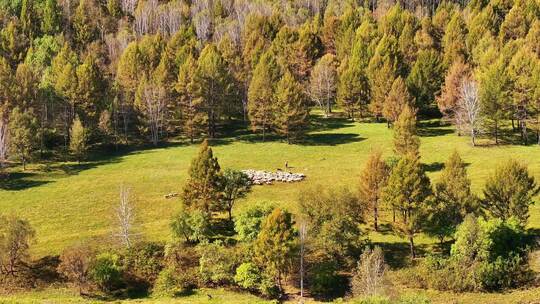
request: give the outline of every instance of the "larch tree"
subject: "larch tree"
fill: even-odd
[[[279,67],[278,67],[274,57],[271,53],[267,52],[261,56],[261,59],[255,68],[248,92],[248,114],[252,130],[262,132],[263,140],[264,142],[266,136],[266,132],[272,127],[274,104],[274,92],[278,77],[279,77]]]
[[[9,119],[8,130],[10,151],[13,155],[17,155],[22,162],[23,170],[25,170],[27,161],[31,158],[31,153],[37,148],[38,138],[38,122],[31,110],[24,111],[17,107],[12,110]]]
[[[407,84],[412,95],[415,97],[416,107],[422,110],[427,110],[434,104],[435,98],[439,91],[442,83],[443,68],[439,54],[434,50],[420,50],[417,59],[413,66],[409,75],[407,78]]]
[[[370,155],[360,176],[359,193],[359,200],[369,206],[369,210],[372,212],[373,218],[373,226],[375,231],[378,231],[379,210],[379,206],[382,194],[382,190],[386,184],[389,173],[389,169],[382,157],[382,153],[379,151],[373,151]]]
[[[295,80],[294,76],[287,71],[277,84],[275,92],[274,115],[273,125],[277,133],[286,137],[289,144],[301,138],[307,130],[306,126],[309,122],[309,108],[307,104],[307,99],[301,84]]]
[[[202,104],[207,114],[207,133],[210,138],[216,138],[217,124],[224,105],[230,100],[231,92],[232,78],[222,57],[215,45],[209,43],[202,51],[197,63],[197,68],[194,82],[197,87],[197,97],[201,99]]]
[[[402,112],[395,123],[394,128],[394,137],[393,135],[394,149],[395,153],[401,156],[411,155],[418,156],[420,143],[419,139],[417,135],[416,118],[416,114],[414,109],[409,106],[405,106]]]
[[[189,176],[182,193],[182,199],[186,207],[203,212],[209,215],[219,201],[221,194],[221,182],[222,176],[220,167],[217,159],[213,155],[213,150],[209,147],[207,139],[201,145],[197,157],[192,160],[188,173]]]
[[[494,174],[488,177],[485,187],[483,191],[484,197],[481,201],[482,207],[492,216],[503,220],[507,220],[513,217],[520,221],[521,224],[525,226],[529,216],[529,206],[533,203],[533,199],[540,191],[540,187],[536,184],[535,179],[529,172],[526,166],[516,160],[510,159],[496,168]]]
[[[79,163],[84,157],[88,148],[87,143],[87,130],[86,130],[78,116],[76,116],[74,120],[70,129],[70,139],[69,148],[71,152],[76,158]]]
[[[508,108],[510,87],[511,83],[506,70],[506,64],[503,58],[499,58],[495,62],[491,64],[479,75],[480,83],[479,95],[483,117],[487,127],[493,136],[497,145],[499,142],[500,135],[499,133],[501,120],[505,118],[506,114],[506,109]]]
[[[416,259],[416,250],[414,242],[415,235],[423,230],[426,217],[428,213],[432,192],[429,178],[426,175],[419,161],[418,157],[408,155],[401,158],[400,160],[392,170],[388,179],[387,184],[383,191],[382,199],[385,204],[393,208],[397,214],[397,220],[392,225],[397,234],[407,238],[409,242],[411,257]]]
[[[336,62],[335,56],[332,54],[326,54],[317,61],[311,73],[309,89],[310,97],[321,109],[327,118],[331,112],[332,106],[336,96],[337,79]]]
[[[385,61],[380,68],[370,73],[371,102],[368,107],[371,113],[375,116],[377,120],[381,117],[386,97],[388,93],[392,89],[393,82],[396,76],[396,71],[394,65],[389,61]]]
[[[445,117],[451,120],[454,120],[454,116],[457,109],[460,96],[460,90],[463,80],[470,77],[470,69],[468,65],[461,60],[455,60],[449,68],[444,81],[441,91],[441,93],[436,99],[439,110]]]
[[[43,16],[41,22],[41,31],[46,34],[53,35],[57,33],[60,29],[61,21],[60,9],[58,6],[57,0],[46,0],[43,10]]]
[[[193,76],[196,68],[196,62],[193,56],[189,55],[185,62],[180,66],[178,78],[175,89],[179,96],[179,105],[181,109],[182,128],[185,135],[189,138],[191,143],[203,133],[207,118],[205,114],[201,99],[194,95],[194,80]]]
[[[478,212],[477,200],[471,191],[471,182],[467,175],[466,165],[461,158],[458,152],[454,151],[445,164],[438,181],[435,185],[435,203],[431,208],[427,221],[426,233],[438,237],[442,244],[445,238],[453,236],[457,227],[463,220],[467,214]]]
[[[465,22],[462,17],[460,12],[455,11],[450,20],[445,30],[444,35],[441,42],[444,53],[442,62],[445,67],[451,66],[454,62],[459,61],[465,61],[467,57],[467,49],[465,43],[465,38],[467,33],[466,29],[467,29]]]
[[[337,90],[337,101],[347,113],[348,117],[354,120],[355,116],[355,112],[359,112],[362,116],[362,106],[364,106],[368,103],[370,96],[370,91],[369,80],[364,69],[358,63],[356,60],[352,60],[347,65],[345,69],[340,73],[339,82]]]
[[[394,81],[391,89],[387,96],[383,105],[382,113],[389,125],[395,123],[398,119],[400,115],[403,111],[405,107],[413,107],[413,100],[411,96],[405,83],[401,77],[397,77]]]

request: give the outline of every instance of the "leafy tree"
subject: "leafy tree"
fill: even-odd
[[[519,220],[522,225],[526,224],[529,214],[529,205],[533,204],[533,199],[540,191],[540,187],[537,186],[534,178],[529,173],[527,167],[515,160],[511,159],[497,167],[493,175],[488,178],[483,192],[484,198],[481,202],[484,209],[492,216],[503,220],[507,220],[513,217]]]
[[[392,87],[385,100],[383,106],[382,112],[383,116],[387,119],[388,123],[393,123],[397,121],[400,115],[404,110],[405,107],[413,107],[413,102],[412,98],[409,93],[406,85],[402,78],[398,77],[393,81]]]
[[[219,240],[218,242],[201,244],[197,247],[200,253],[199,264],[199,272],[201,280],[208,285],[221,285],[233,283],[235,271],[235,263],[236,263],[234,251],[230,248],[225,247]]]
[[[234,229],[237,234],[238,240],[244,242],[250,242],[256,239],[261,229],[261,227],[265,219],[274,209],[272,204],[258,204],[245,210],[239,214],[235,216],[234,223]]]
[[[122,285],[122,268],[120,256],[116,254],[107,252],[102,253],[97,255],[91,266],[90,273],[91,278],[98,286],[101,290],[106,292],[110,292],[118,288]]]
[[[253,73],[253,77],[251,81],[248,93],[248,111],[251,127],[254,131],[261,130],[263,137],[263,142],[265,139],[266,131],[270,128],[273,118],[273,107],[275,85],[279,76],[279,69],[274,57],[271,53],[268,52],[263,54]]]
[[[208,239],[211,234],[209,218],[207,214],[202,211],[198,210],[188,211],[181,210],[174,218],[171,224],[171,228],[173,233],[175,237],[180,239],[183,238],[188,243],[195,243],[208,240]]]
[[[408,155],[419,155],[419,150],[420,142],[417,136],[416,121],[416,117],[415,110],[409,106],[405,106],[402,111],[394,125],[394,150],[397,154],[401,156]]]
[[[426,175],[417,157],[407,155],[402,158],[392,170],[387,182],[387,186],[383,189],[383,200],[387,206],[391,206],[397,212],[398,218],[392,225],[396,233],[407,238],[409,242],[411,255],[414,260],[416,253],[414,242],[414,238],[416,234],[423,230],[431,196],[431,187],[429,178]]]
[[[435,197],[436,201],[428,217],[427,223],[426,232],[439,238],[442,243],[446,237],[451,237],[454,235],[456,228],[463,220],[468,213],[477,213],[477,200],[471,192],[471,183],[466,171],[466,165],[461,158],[457,151],[454,152],[447,161],[441,174],[439,181],[435,185]]]
[[[83,159],[86,152],[88,148],[87,143],[87,137],[86,130],[77,116],[74,120],[71,127],[70,132],[70,143],[69,148],[72,153],[76,156],[78,162],[80,163],[81,159]]]
[[[332,54],[326,54],[317,61],[311,72],[310,84],[309,88],[311,99],[317,103],[326,116],[330,115],[332,105],[336,96],[337,71],[336,70],[336,57]],[[338,86],[338,93],[340,89]],[[354,79],[348,79],[352,81]]]
[[[189,168],[189,176],[182,193],[182,200],[187,207],[193,209],[197,209],[208,214],[213,209],[220,198],[222,188],[221,183],[222,179],[221,170],[217,159],[213,155],[213,150],[209,147],[207,139],[200,145],[200,147],[197,157],[193,159]]]
[[[291,73],[286,72],[279,82],[277,84],[275,92],[274,116],[274,124],[278,134],[285,135],[289,144],[294,141],[299,140],[306,131],[306,127],[308,123],[309,115],[309,109],[307,105],[307,98],[304,93],[302,85],[295,80]]]
[[[23,170],[25,170],[27,160],[31,158],[31,154],[36,148],[38,141],[37,131],[38,127],[38,122],[31,110],[24,112],[16,106],[11,113],[9,120],[9,140],[11,152],[19,157],[23,166]]]
[[[222,200],[224,204],[225,210],[227,210],[229,216],[229,220],[232,221],[232,209],[234,205],[237,200],[246,196],[251,190],[251,182],[248,176],[244,172],[230,169],[226,169],[223,174],[222,187],[223,189]]]
[[[341,265],[353,265],[353,258],[360,253],[362,245],[362,238],[363,232],[360,225],[364,223],[363,215],[367,212],[367,206],[358,201],[358,196],[354,194],[348,189],[344,188],[336,189],[325,189],[319,186],[316,186],[305,191],[300,194],[299,203],[302,215],[306,217],[310,233],[307,237],[310,249],[317,262],[335,262]]]
[[[18,276],[30,258],[30,246],[35,236],[35,232],[28,221],[12,216],[1,216],[0,221],[0,273],[4,275],[14,276]]]
[[[256,290],[262,280],[262,276],[258,267],[254,263],[246,262],[248,263],[243,263],[236,269],[236,273],[234,277],[235,283],[241,287],[248,290]]]
[[[281,292],[283,291],[282,282],[283,277],[287,270],[288,264],[292,256],[295,246],[295,233],[291,214],[277,207],[266,219],[263,224],[260,232],[254,244],[254,261],[260,266],[264,268],[266,273],[274,280]]]
[[[360,200],[368,205],[370,210],[373,212],[374,231],[378,231],[379,205],[381,198],[381,192],[385,185],[390,170],[382,158],[382,155],[380,151],[375,151],[370,154],[365,166],[361,173],[359,190]]]

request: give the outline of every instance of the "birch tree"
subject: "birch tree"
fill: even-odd
[[[481,105],[478,92],[478,84],[473,80],[464,80],[461,85],[460,90],[460,96],[458,100],[458,106],[455,114],[455,118],[459,128],[463,128],[470,133],[472,146],[475,146],[475,138],[480,126],[480,121]]]
[[[316,102],[324,113],[327,118],[331,112],[331,107],[336,95],[336,88],[337,74],[335,64],[335,56],[331,54],[326,54],[315,65],[312,72],[310,82],[310,94],[313,101]]]
[[[141,82],[137,93],[136,104],[143,114],[145,120],[149,131],[151,141],[154,146],[158,143],[162,132],[167,100],[165,88],[158,84],[150,84],[144,78]]]
[[[117,223],[117,227],[114,235],[123,246],[130,248],[136,235],[134,231],[135,217],[135,211],[133,206],[130,200],[130,188],[123,186],[120,187],[119,203],[115,211],[116,219]]]

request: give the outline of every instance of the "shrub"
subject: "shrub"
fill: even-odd
[[[124,264],[127,271],[131,274],[150,283],[154,282],[162,269],[163,269],[164,257],[164,246],[157,243],[140,243],[128,249],[124,258]]]
[[[75,248],[66,249],[60,257],[61,262],[58,268],[58,272],[65,277],[68,281],[72,282],[77,285],[79,289],[79,293],[82,293],[83,289],[87,284],[89,280],[90,274],[90,268],[94,256],[90,249],[86,247],[73,247]]]
[[[228,284],[233,282],[234,271],[235,267],[235,255],[233,251],[227,248],[217,241],[216,243],[208,243],[199,245],[198,250],[200,254],[199,265],[199,271],[200,277],[203,283],[209,285],[215,284],[218,285]]]
[[[256,290],[260,284],[262,279],[261,273],[259,268],[255,264],[247,262],[242,264],[236,269],[236,273],[234,277],[234,282],[244,289],[252,290]]]
[[[153,294],[157,296],[164,296],[171,297],[177,294],[182,291],[180,283],[174,269],[172,268],[164,268],[159,274],[155,282],[153,290]]]
[[[175,237],[182,239],[189,243],[194,243],[207,240],[211,236],[211,232],[209,218],[207,214],[199,210],[195,210],[188,212],[182,210],[174,219],[171,225],[172,230]]]
[[[385,293],[385,278],[386,266],[383,253],[379,246],[374,249],[366,248],[360,257],[357,268],[352,280],[352,290],[355,295],[364,295],[366,296],[381,295]]]
[[[90,271],[91,277],[101,290],[108,292],[120,288],[122,284],[122,268],[120,264],[120,259],[117,254],[105,252],[98,255],[95,260],[92,266]]]

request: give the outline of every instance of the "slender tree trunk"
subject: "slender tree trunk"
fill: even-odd
[[[497,146],[499,144],[498,137],[498,121],[496,121],[495,124],[495,142]]]
[[[376,205],[374,208],[374,230],[377,231],[378,231],[378,209]]]
[[[410,251],[412,259],[415,259],[416,258],[416,254],[415,249],[414,240],[412,235],[410,235],[409,238]]]
[[[475,132],[473,128],[471,130],[471,137],[472,145],[474,148],[475,144]]]

